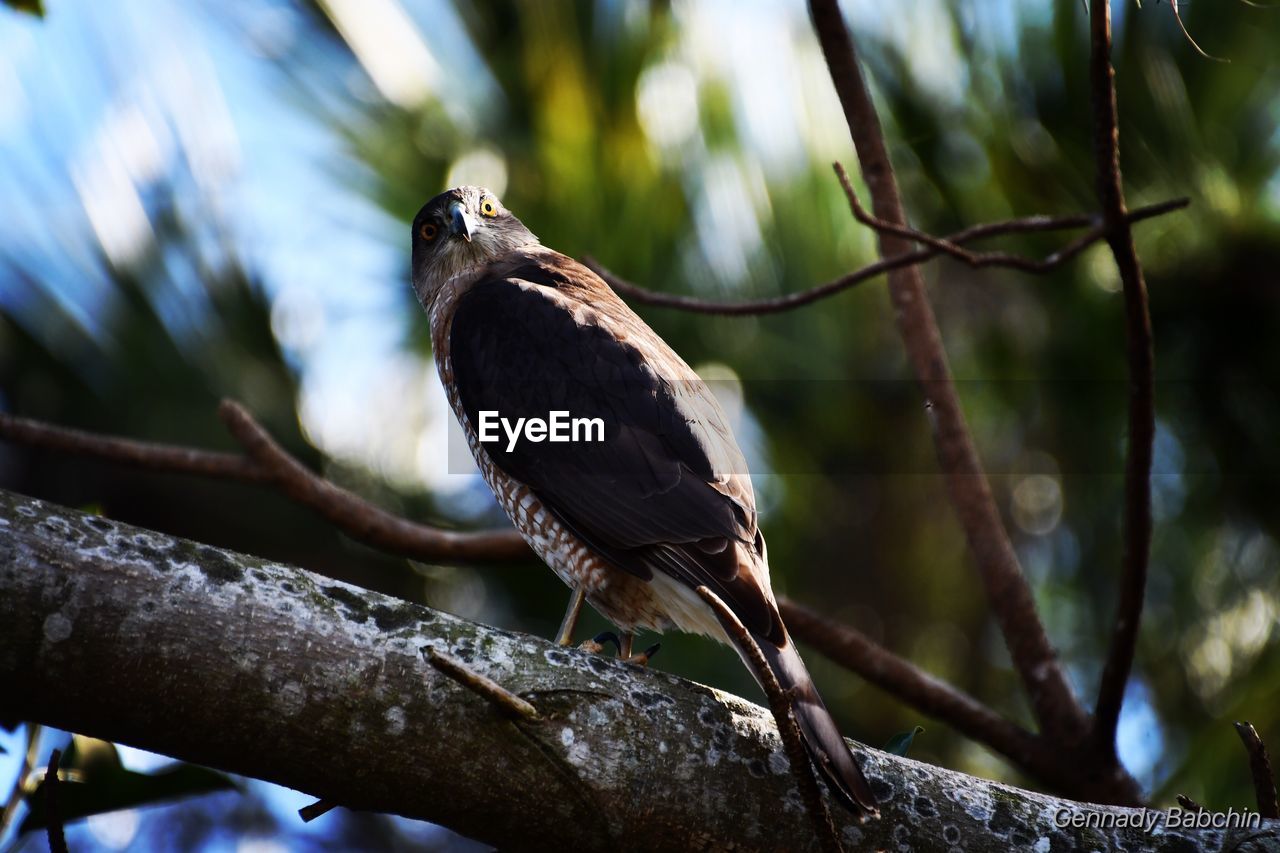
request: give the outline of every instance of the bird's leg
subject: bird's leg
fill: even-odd
[[[619,657],[623,659],[629,659],[632,655],[632,650],[634,639],[634,632],[623,632],[621,636],[619,651]]]
[[[568,646],[572,644],[572,635],[585,599],[585,592],[581,585],[573,589],[569,604],[556,637],[556,643],[561,646]]]

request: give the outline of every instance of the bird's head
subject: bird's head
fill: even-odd
[[[412,274],[414,289],[424,306],[429,306],[439,290],[450,278],[485,265],[513,250],[537,244],[537,239],[487,188],[463,186],[445,191],[425,204],[414,219],[412,231]]]

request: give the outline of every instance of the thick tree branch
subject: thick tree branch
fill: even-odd
[[[908,267],[889,274],[889,290],[899,330],[914,372],[931,407],[934,440],[948,492],[974,556],[988,599],[1025,689],[1036,720],[1045,733],[1067,744],[1079,740],[1087,728],[1087,716],[1070,688],[1036,610],[1034,600],[1008,536],[973,443],[951,375],[942,341],[918,267]],[[857,61],[853,41],[846,27],[837,0],[810,0],[809,11],[847,121],[877,219],[903,227],[907,222],[878,117]],[[888,258],[907,252],[909,245],[901,236],[880,232],[881,256]]]
[[[941,238],[908,227],[894,225],[872,217],[858,219],[874,229],[926,244],[927,248],[906,251],[874,262],[834,280],[799,292],[771,298],[730,302],[706,300],[690,296],[653,291],[622,278],[590,256],[581,259],[620,295],[633,302],[706,314],[732,316],[778,313],[808,305],[891,271],[919,265],[941,255],[950,255],[973,266],[1001,266],[1043,273],[1062,265],[1105,237],[1105,227],[1097,214],[1078,214],[1058,217],[1038,215],[972,226]],[[965,244],[1000,235],[1078,229],[1089,228],[1084,234],[1042,259],[1030,259],[1002,252],[968,252],[962,248]],[[1135,222],[1162,215],[1187,206],[1188,199],[1174,199],[1136,209],[1128,214],[1128,221]]]
[[[0,624],[0,711],[286,785],[344,805],[431,820],[498,846],[525,849],[818,849],[767,710],[688,681],[470,622],[283,566],[0,492],[0,595],[14,615]],[[914,850],[1080,849],[1099,843],[1137,849],[1151,840],[1139,827],[1099,831],[1055,827],[1054,815],[1078,805],[859,747],[860,761],[884,802],[882,820],[858,827],[843,810],[833,810],[843,842],[852,849],[909,847]],[[427,663],[428,649],[450,655],[538,708],[538,720],[513,719]],[[1254,849],[1280,850],[1280,825],[1266,821],[1260,830],[1163,830],[1159,842],[1180,849],[1227,850],[1250,838]],[[1138,810],[1088,806],[1083,809],[1132,818]]]
[[[1135,652],[1144,599],[1149,562],[1151,533],[1151,474],[1155,428],[1154,415],[1154,352],[1147,289],[1128,220],[1119,160],[1119,135],[1114,70],[1111,63],[1111,12],[1109,0],[1090,0],[1091,62],[1091,93],[1094,115],[1094,145],[1097,191],[1107,230],[1107,239],[1120,275],[1124,295],[1129,383],[1128,408],[1128,439],[1125,468],[1122,575],[1113,632],[1094,711],[1093,736],[1097,750],[1114,756],[1116,729]]]

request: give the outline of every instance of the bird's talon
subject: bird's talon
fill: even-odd
[[[647,666],[652,657],[656,656],[661,647],[661,643],[655,643],[637,655],[623,658],[623,662],[632,664],[643,667]]]
[[[594,654],[599,654],[603,652],[606,643],[612,643],[617,651],[621,651],[621,645],[619,639],[615,633],[610,631],[605,631],[586,641],[579,645],[578,649]]]

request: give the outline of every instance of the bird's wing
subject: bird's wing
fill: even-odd
[[[617,567],[646,579],[659,570],[694,586],[707,584],[731,605],[748,628],[763,637],[783,637],[764,571],[763,548],[745,464],[717,403],[698,377],[588,269],[564,256],[540,250],[494,266],[458,300],[449,333],[449,356],[464,414],[478,433],[481,412],[490,411],[514,424],[516,418],[546,418],[557,410],[576,418],[599,418],[605,426],[602,443],[519,440],[511,446],[500,427],[501,440],[482,445],[499,469],[528,486],[562,523]]]

